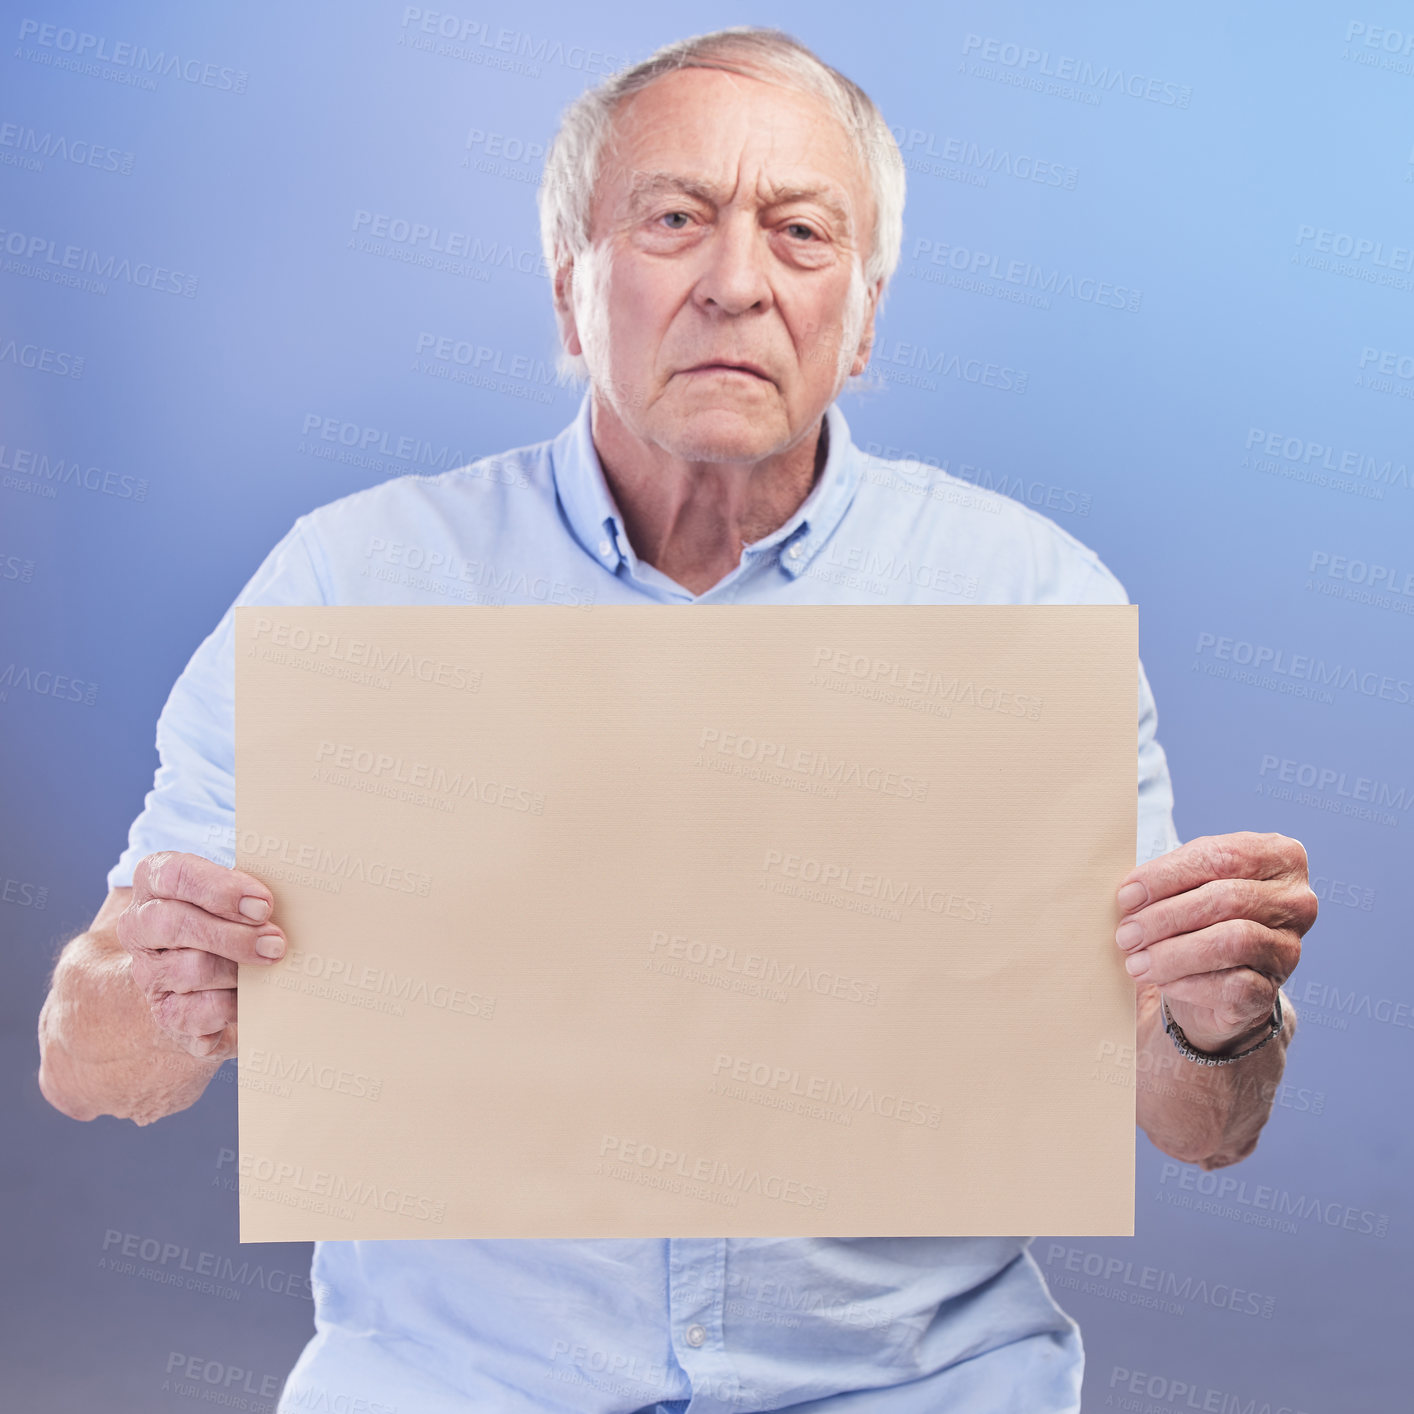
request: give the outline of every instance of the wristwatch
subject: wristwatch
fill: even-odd
[[[1188,1040],[1182,1029],[1169,1013],[1166,1000],[1160,992],[1161,1006],[1165,1032],[1171,1036],[1177,1049],[1187,1058],[1199,1064],[1213,1066],[1233,1063],[1260,1049],[1281,1032],[1283,1021],[1281,992],[1278,988],[1272,1019],[1268,1031],[1254,1044],[1241,1051],[1231,1055],[1220,1056],[1197,1049]]]

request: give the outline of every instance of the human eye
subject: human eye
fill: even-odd
[[[794,221],[786,224],[785,231],[794,238],[804,241],[814,240],[817,235],[813,227],[802,222]]]
[[[682,230],[690,219],[688,213],[681,211],[672,211],[663,215],[659,218],[661,223],[671,230]]]

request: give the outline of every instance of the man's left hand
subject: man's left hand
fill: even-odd
[[[1122,917],[1115,936],[1137,985],[1159,985],[1174,1019],[1196,1049],[1219,1052],[1258,1037],[1270,1021],[1279,988],[1298,965],[1302,937],[1316,920],[1318,903],[1308,883],[1306,851],[1299,842],[1281,834],[1240,833],[1201,837],[1132,870],[1117,892]]]

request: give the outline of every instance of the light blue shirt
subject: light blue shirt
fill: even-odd
[[[546,1414],[733,1414],[790,1409],[799,1414],[939,1414],[1060,1414],[1079,1411],[1083,1353],[1078,1328],[1053,1301],[1024,1237],[984,1238],[324,1241],[314,1247],[315,1332],[283,1390],[279,1414]],[[828,459],[804,504],[776,531],[744,548],[738,568],[697,596],[634,554],[592,443],[588,401],[559,437],[430,478],[403,477],[303,515],[257,571],[236,602],[275,605],[478,603],[1127,603],[1123,588],[1092,552],[1037,511],[918,463],[882,460],[857,450],[837,406],[827,411]],[[160,769],[109,885],[129,885],[138,859],[159,849],[185,850],[231,865],[234,835],[232,614],[227,613],[179,678],[157,724]],[[1142,667],[1138,687],[1139,859],[1175,848],[1171,786]]]

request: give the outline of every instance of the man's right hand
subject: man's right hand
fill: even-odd
[[[156,1025],[195,1058],[223,1060],[236,1054],[237,964],[268,966],[285,954],[285,935],[270,919],[274,901],[268,887],[249,875],[188,853],[162,852],[144,857],[135,868],[131,899],[116,923],[116,936],[131,960],[132,982],[146,1000]]]

